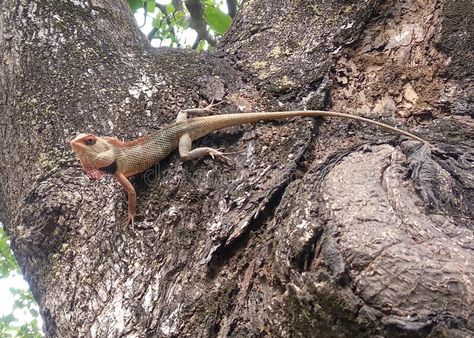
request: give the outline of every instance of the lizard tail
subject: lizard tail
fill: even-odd
[[[430,144],[428,142],[413,134],[389,125],[362,117],[338,112],[313,110],[306,110],[302,111],[267,112],[247,113],[243,113],[211,116],[191,118],[189,121],[197,122],[203,126],[212,126],[212,130],[206,130],[205,134],[215,130],[247,123],[256,123],[260,121],[272,120],[276,120],[295,117],[307,117],[324,116],[346,118],[379,126],[383,128],[403,135],[426,144]],[[201,138],[201,135],[195,135]]]

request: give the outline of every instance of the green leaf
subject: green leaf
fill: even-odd
[[[189,17],[186,17],[184,13],[182,12],[176,12],[171,18],[171,25],[175,26],[178,28],[180,28],[185,29],[189,27],[190,23]]]
[[[17,320],[15,316],[11,313],[12,314],[5,315],[0,317],[0,323],[10,323]]]
[[[3,228],[0,225],[0,278],[8,277],[11,273],[15,272],[19,272],[19,268],[17,263],[12,253],[10,248],[8,239]]]
[[[156,4],[154,0],[150,1],[148,1],[146,2],[147,8],[147,13],[149,14],[154,13],[154,12],[156,8]]]
[[[133,14],[134,13],[140,8],[143,7],[143,1],[141,0],[128,0],[129,5]]]
[[[157,15],[152,21],[152,26],[156,28],[158,28],[162,25],[161,24],[162,19],[160,15]]]
[[[172,14],[175,12],[175,9],[172,3],[171,3],[166,6],[166,10],[167,14],[171,15]]]
[[[196,47],[196,51],[201,51],[206,50],[207,44],[208,43],[204,40],[201,40],[198,44],[197,49]]]
[[[222,35],[227,31],[231,24],[232,20],[230,16],[226,14],[218,8],[213,6],[206,6],[204,13],[204,17],[206,21],[212,30],[214,30],[217,34]]]
[[[12,295],[18,295],[20,294],[22,290],[18,288],[12,287],[10,287],[9,290]]]

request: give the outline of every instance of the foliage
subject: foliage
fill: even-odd
[[[221,37],[229,28],[232,22],[232,18],[228,14],[223,11],[224,4],[224,0],[200,0],[201,7],[202,11],[196,11],[192,16],[187,6],[187,2],[179,0],[159,1],[158,2],[146,0],[128,0],[131,9],[137,18],[142,14],[144,18],[142,28],[147,25],[147,21],[151,20],[152,26],[150,33],[148,35],[149,40],[158,39],[160,46],[181,47],[191,47],[198,50],[206,49],[211,45],[215,45],[215,40]],[[190,36],[195,36],[195,41],[192,43],[188,40]],[[240,1],[234,0],[237,6]]]
[[[213,31],[219,35],[223,35],[227,31],[231,24],[232,19],[219,8],[213,5],[206,5],[204,12],[204,17],[209,26]]]
[[[4,231],[3,227],[0,227],[0,278],[4,278],[9,277],[11,273],[15,272],[19,272],[18,265],[11,251],[8,243],[8,239]]]
[[[9,338],[17,337],[26,338],[37,338],[42,337],[41,330],[39,327],[40,316],[39,318],[38,307],[31,292],[27,289],[12,287],[8,289],[13,300],[13,307],[10,313],[6,315],[0,316],[0,337]],[[4,231],[3,227],[0,226],[0,279],[10,278],[18,275],[20,271],[17,263],[10,249],[8,239]],[[18,315],[24,318],[29,316],[30,320],[21,322]],[[0,291],[5,293],[5,290]]]

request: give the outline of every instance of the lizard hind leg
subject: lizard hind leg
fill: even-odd
[[[226,156],[227,154],[220,151],[220,149],[216,149],[208,147],[200,147],[192,150],[192,140],[189,134],[185,134],[180,137],[179,144],[179,152],[180,156],[183,161],[194,160],[199,159],[205,156],[211,156],[212,159],[218,159],[223,160],[229,163],[233,163],[233,160]]]

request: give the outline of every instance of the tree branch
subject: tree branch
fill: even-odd
[[[195,50],[194,45],[197,49],[197,46],[200,40],[205,40],[212,46],[216,46],[216,41],[212,35],[210,35],[207,29],[207,24],[204,19],[204,11],[202,3],[198,0],[186,0],[185,3],[187,8],[190,13],[191,17],[191,22],[190,26],[198,33],[197,44],[196,42],[192,45]]]
[[[232,18],[234,18],[237,13],[237,0],[226,0],[226,2],[228,10],[228,15]]]

